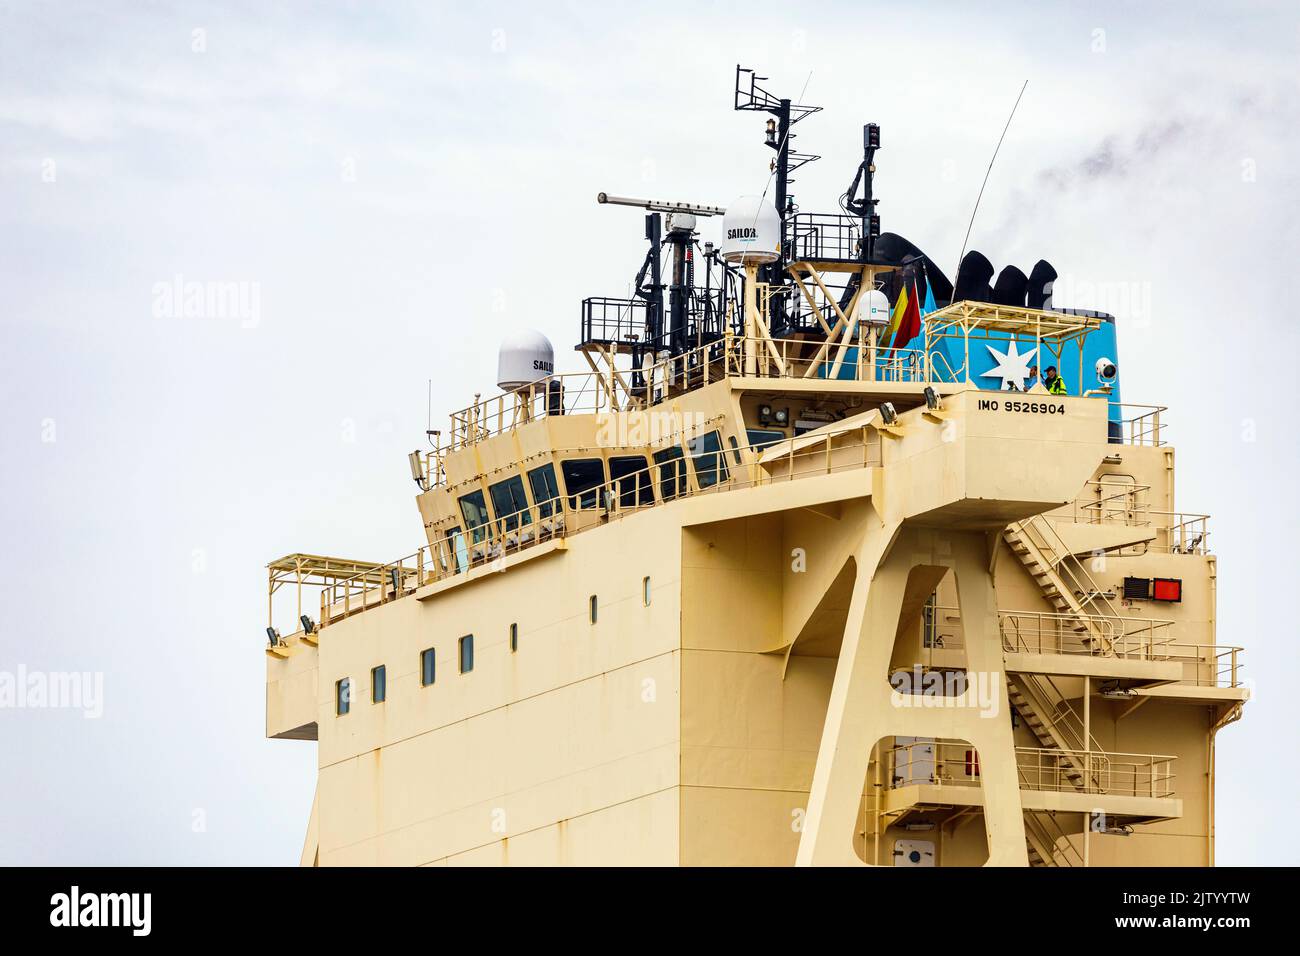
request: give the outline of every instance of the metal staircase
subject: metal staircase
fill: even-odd
[[[1076,756],[1079,752],[1095,753],[1102,751],[1101,745],[1090,734],[1085,738],[1083,720],[1049,676],[1014,672],[1007,675],[1009,700],[1044,749],[1063,751],[1057,760],[1065,776],[1080,790],[1086,789],[1085,774],[1090,772]],[[1096,788],[1101,782],[1094,773],[1091,783]]]
[[[1026,811],[1024,817],[1029,864],[1033,867],[1080,867],[1084,865],[1083,857],[1068,836],[1061,828],[1053,813],[1041,814]]]
[[[1118,610],[1092,578],[1083,563],[1070,552],[1045,516],[1037,515],[1024,521],[1011,524],[1003,534],[1008,545],[1036,582],[1044,595],[1057,612],[1072,617],[1076,622],[1074,628],[1083,643],[1099,654],[1112,653],[1112,637],[1094,620],[1097,613],[1114,619],[1119,617]]]
[[[1114,654],[1113,634],[1098,621],[1098,612],[1111,620],[1119,618],[1117,610],[1092,578],[1084,564],[1069,551],[1047,519],[1041,515],[1010,525],[1003,534],[1008,546],[1026,568],[1056,612],[1073,621],[1072,630],[1094,655]],[[1044,749],[1063,751],[1057,761],[1064,776],[1081,791],[1101,784],[1093,770],[1079,759],[1078,752],[1101,752],[1100,744],[1086,731],[1082,719],[1049,676],[1019,672],[1007,673],[1009,700]],[[1083,859],[1051,815],[1045,820],[1032,812],[1025,813],[1025,833],[1030,866],[1083,866]]]

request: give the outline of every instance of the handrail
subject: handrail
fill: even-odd
[[[768,338],[728,334],[722,339],[697,346],[679,355],[669,356],[639,370],[644,384],[632,386],[632,370],[557,373],[519,388],[480,400],[451,414],[450,437],[432,453],[435,458],[547,416],[626,411],[650,408],[671,397],[675,388],[679,390],[746,375],[778,379],[846,377],[850,380],[926,384],[959,381],[940,352],[892,349],[861,342],[820,342],[814,339]],[[744,357],[752,351],[757,357],[753,371],[747,371]],[[438,469],[426,469],[427,476]]]
[[[1119,427],[1119,443],[1131,445],[1159,447],[1168,444],[1163,440],[1162,431],[1168,426],[1162,422],[1161,415],[1168,410],[1167,407],[1116,402],[1111,404],[1113,408],[1118,409],[1121,417],[1116,423]],[[1132,412],[1131,417],[1123,417],[1127,412]]]
[[[1118,609],[1089,573],[1083,563],[1076,558],[1051,523],[1040,514],[1031,517],[1019,523],[1020,528],[1027,531],[1031,528],[1042,537],[1042,542],[1053,554],[1045,555],[1051,563],[1052,570],[1061,575],[1063,582],[1073,589],[1075,598],[1083,606],[1098,602],[1104,609],[1105,615],[1116,618],[1121,617]],[[1041,548],[1038,542],[1029,542]]]
[[[1172,620],[1140,617],[1089,615],[1092,624],[1108,640],[1109,650],[1084,640],[1070,625],[1076,618],[1074,614],[1025,610],[998,609],[999,629],[1004,652],[1047,655],[1110,656],[1122,659],[1180,663],[1184,665],[1184,676],[1176,683],[1214,687],[1239,687],[1243,685],[1241,656],[1244,647],[1181,641],[1166,632],[1175,624]],[[933,610],[946,614],[941,626],[961,628],[960,608],[937,604]],[[948,633],[939,649],[963,648],[965,642]]]
[[[1210,515],[1176,512],[1152,511],[1149,514],[1154,518],[1166,520],[1154,522],[1158,540],[1151,547],[1172,553],[1209,555],[1208,539],[1210,534],[1208,526]]]
[[[1056,818],[1055,811],[1040,812],[1032,811],[1025,811],[1024,816],[1025,828],[1028,834],[1033,836],[1048,852],[1049,856],[1043,859],[1043,865],[1056,867],[1081,867],[1086,865],[1082,855]]]
[[[758,464],[758,453],[771,451],[772,444],[723,445],[716,451],[703,451],[695,443],[716,419],[692,426],[695,436],[680,433],[662,447],[681,447],[681,458],[650,463],[647,467],[570,495],[535,503],[467,530],[459,539],[444,538],[359,576],[342,579],[321,592],[321,625],[413,593],[419,587],[449,578],[475,567],[492,566],[511,555],[672,501],[728,489],[748,488],[881,465],[879,437],[872,440],[873,425],[858,425],[786,440],[787,452]],[[847,439],[858,435],[860,447]],[[655,449],[646,449],[647,461]],[[701,481],[701,472],[713,479]]]
[[[1173,763],[1177,758],[1172,755],[1122,753],[1094,750],[1016,747],[1017,772],[1022,789],[1166,798],[1173,796]]]
[[[1129,659],[1167,660],[1174,640],[1162,632],[1173,624],[1172,620],[1123,616],[1087,615],[1090,620],[1109,646],[1109,650],[1084,640],[1073,626],[1078,617],[1072,613],[1046,612],[1030,610],[998,609],[999,627],[1004,651],[1040,654],[1069,654],[1085,656],[1111,656]],[[934,610],[960,614],[960,608],[940,605]],[[960,616],[944,623],[960,625]]]
[[[1143,497],[1152,490],[1150,485],[1118,481],[1108,481],[1104,478],[1089,480],[1084,486],[1095,490],[1095,497],[1077,499],[1072,503],[1074,520],[1078,523],[1099,524],[1120,524],[1128,526],[1145,526],[1151,523],[1144,519],[1149,507]],[[1048,517],[1055,518],[1060,517],[1049,513]]]
[[[1038,715],[1048,726],[1051,733],[1066,745],[1063,749],[1059,746],[1055,749],[1084,751],[1101,750],[1100,743],[1088,732],[1083,719],[1049,675],[1021,673],[1016,675],[1016,683],[1021,686],[1022,692],[1027,692],[1038,700],[1029,702]],[[1075,768],[1081,773],[1083,768]]]
[[[1125,753],[1086,749],[1015,747],[1017,776],[1020,789],[1165,798],[1173,796],[1174,755]],[[980,756],[972,745],[958,740],[938,738],[921,738],[886,748],[888,790],[920,784],[977,787],[981,785]]]

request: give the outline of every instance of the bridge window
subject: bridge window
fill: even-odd
[[[742,465],[742,459],[736,438],[732,436],[728,436],[728,442],[731,448],[736,465]]]
[[[350,678],[344,678],[336,682],[336,714],[340,716],[348,714],[350,711],[351,689],[350,684]]]
[[[784,432],[774,430],[748,429],[746,434],[749,444],[753,446],[756,451],[781,441],[787,437]]]
[[[474,666],[474,640],[473,635],[467,635],[460,638],[458,646],[459,669],[462,674],[472,671]]]
[[[686,466],[681,447],[674,445],[654,453],[655,463],[659,465],[660,498],[664,501],[668,501],[687,491],[686,478]]]
[[[466,495],[459,498],[460,507],[465,523],[466,529],[469,533],[473,543],[479,543],[486,539],[489,517],[483,492],[479,490]]]
[[[372,703],[377,704],[386,701],[386,669],[384,665],[379,665],[371,670]]]
[[[454,563],[455,573],[463,572],[469,568],[469,554],[465,536],[458,526],[447,531],[445,535],[445,543],[447,550],[446,559]]]
[[[531,491],[541,518],[550,518],[555,509],[555,501],[560,497],[553,464],[548,463],[528,472]]]
[[[522,524],[527,524],[531,521],[522,478],[516,475],[490,486],[493,510],[506,531],[514,531]]]
[[[597,490],[605,481],[604,464],[600,458],[570,459],[562,462],[561,468],[565,486],[565,495],[577,499],[576,507],[583,509],[594,508],[597,504]]]
[[[729,475],[725,459],[721,451],[721,440],[719,432],[714,431],[692,439],[687,443],[690,449],[698,485],[702,489],[727,481]]]
[[[435,683],[436,673],[436,657],[434,648],[430,648],[421,652],[420,656],[421,674],[421,685],[426,687]]]
[[[653,504],[653,493],[648,460],[643,456],[612,456],[609,462],[611,484],[619,481],[619,507],[630,507]]]

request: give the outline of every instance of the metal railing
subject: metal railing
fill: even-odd
[[[1040,813],[1026,810],[1024,817],[1026,832],[1049,853],[1048,857],[1043,857],[1043,865],[1058,867],[1082,867],[1086,865],[1083,855],[1056,819],[1055,811]]]
[[[1168,630],[1174,622],[1162,619],[1088,615],[1093,627],[1105,639],[1104,644],[1096,641],[1089,642],[1078,628],[1077,614],[998,609],[998,625],[1004,651],[1037,654],[1066,654],[1088,656],[1113,656],[1127,659],[1168,660],[1174,643]],[[947,606],[935,606],[944,625],[955,630],[962,627],[959,608]],[[960,647],[965,643],[959,634],[950,636],[942,647]]]
[[[1165,798],[1173,796],[1174,756],[1049,748],[1015,747],[1017,777],[1021,790],[1032,790]],[[888,748],[885,755],[890,790],[919,784],[976,787],[981,785],[980,755],[970,743],[941,739],[916,739]]]
[[[647,347],[652,348],[659,344],[652,341],[649,332],[649,311],[647,301],[643,299],[627,299],[604,297],[590,297],[582,301],[582,339],[583,343],[596,342],[618,343],[638,339],[647,343]]]
[[[1048,568],[1056,573],[1083,607],[1094,601],[1102,608],[1103,616],[1120,617],[1118,608],[1093,578],[1081,560],[1075,556],[1052,524],[1041,515],[1035,515],[1020,523],[1021,532],[1027,542],[1037,548],[1042,556],[1048,563]]]
[[[1211,553],[1208,545],[1209,531],[1208,524],[1210,515],[1174,512],[1150,511],[1157,534],[1150,547],[1154,549],[1170,553],[1195,554],[1205,555]]]
[[[1209,687],[1237,688],[1243,686],[1241,655],[1244,651],[1243,647],[1223,645],[1202,645],[1173,643],[1168,646],[1168,656],[1163,659],[1184,665],[1183,676],[1178,683]]]
[[[1151,489],[1151,485],[1093,479],[1085,483],[1085,495],[1073,501],[1068,519],[1074,523],[1095,524],[1116,524],[1128,526],[1145,526],[1150,524],[1147,496]],[[1066,520],[1067,516],[1058,511],[1045,515],[1051,520]]]
[[[1053,748],[1084,751],[1097,751],[1102,749],[1098,740],[1089,733],[1085,721],[1050,675],[1020,672],[1008,676],[1009,682],[1014,683],[1026,705],[1044,724],[1034,733],[1041,740],[1044,734],[1050,737],[1049,746]],[[1081,773],[1084,768],[1075,766],[1075,771]]]
[[[836,214],[814,213],[797,213],[788,220],[786,257],[788,261],[852,261],[858,259],[860,252],[862,218]]]
[[[807,435],[772,444],[725,445],[716,451],[705,451],[695,439],[717,426],[717,418],[691,427],[695,437],[683,435],[661,447],[679,447],[682,455],[549,501],[536,502],[511,514],[499,515],[456,536],[425,545],[410,554],[359,575],[335,582],[321,593],[321,625],[406,596],[421,587],[482,567],[504,566],[506,557],[669,502],[727,490],[755,487],[877,466],[881,463],[881,444],[871,425],[833,429],[809,442]]]
[[[1077,499],[1064,510],[1043,513],[1040,518],[1053,524],[1119,525],[1152,528],[1156,534],[1154,540],[1118,550],[1120,554],[1143,553],[1148,550],[1175,553],[1206,555],[1212,553],[1208,543],[1210,515],[1152,510],[1142,496],[1151,489],[1149,485],[1130,485],[1127,490],[1112,491],[1101,495]],[[1119,488],[1117,484],[1110,484],[1110,488]]]
[[[998,609],[999,632],[1004,652],[1046,655],[1110,656],[1122,659],[1181,663],[1185,673],[1178,683],[1212,687],[1238,687],[1243,685],[1241,656],[1244,650],[1241,646],[1201,644],[1177,640],[1173,634],[1174,622],[1167,619],[1121,616],[1089,615],[1093,631],[1105,637],[1105,643],[1087,640],[1077,628],[1076,614]],[[927,637],[926,649],[960,649],[965,647],[963,624],[959,609],[951,606],[934,606],[934,635]]]
[[[728,349],[726,373],[730,376],[753,376],[782,379],[840,379],[845,380],[927,384],[933,381],[956,381],[937,377],[923,350],[892,349],[856,342],[846,346],[841,343],[800,339],[769,339],[734,336],[731,341],[739,347]],[[756,354],[755,371],[747,371],[745,361],[746,343],[751,343]]]
[[[1066,751],[1055,748],[1034,748],[1016,747],[1017,771],[1021,789],[1162,798],[1173,797],[1174,756],[1078,750]]]
[[[825,378],[875,382],[929,384],[959,381],[941,352],[884,348],[857,341],[847,344],[806,339],[773,339],[727,334],[723,339],[707,343],[636,369],[643,384],[634,386],[634,370],[555,374],[520,388],[478,401],[451,414],[450,435],[427,457],[436,462],[445,454],[547,416],[608,413],[652,407],[682,390],[704,386],[728,377],[746,376],[776,379]],[[428,467],[425,476],[435,485],[440,468]],[[748,366],[744,358],[752,353],[755,358]]]
[[[1120,410],[1120,419],[1111,423],[1113,427],[1112,442],[1119,444],[1160,447],[1167,443],[1164,439],[1163,430],[1168,425],[1162,421],[1161,415],[1167,411],[1167,407],[1112,402],[1112,406]]]

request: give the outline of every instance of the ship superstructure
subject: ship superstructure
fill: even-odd
[[[295,553],[270,563],[267,736],[319,741],[319,776],[302,859],[305,864],[544,864],[1211,865],[1214,858],[1214,735],[1242,712],[1241,648],[1219,643],[1207,516],[1179,512],[1164,408],[1123,404],[1114,317],[1054,304],[1051,265],[995,270],[979,252],[964,256],[952,280],[910,241],[881,230],[872,188],[880,129],[864,127],[863,157],[836,214],[802,212],[789,194],[790,172],[815,157],[794,150],[792,127],[817,110],[768,93],[752,72],[737,68],[736,108],[765,112],[773,164],[769,191],[721,206],[599,195],[606,205],[644,207],[646,251],[631,298],[582,301],[579,373],[558,373],[546,338],[525,332],[502,345],[498,394],[461,409],[410,461],[425,536],[417,551],[382,564]],[[286,594],[296,595],[294,627],[277,626]]]

